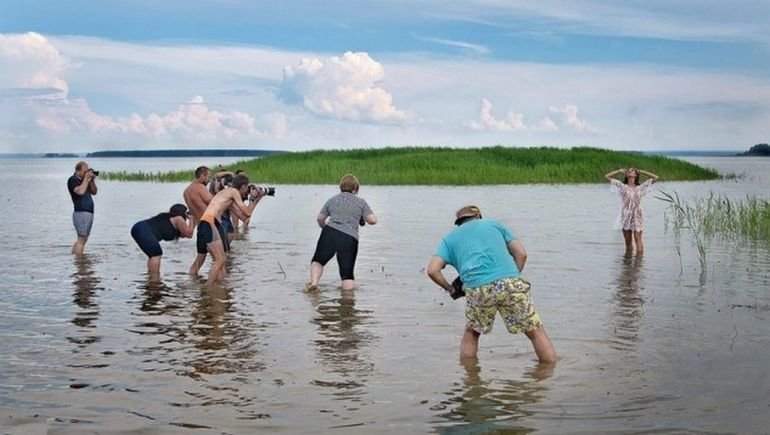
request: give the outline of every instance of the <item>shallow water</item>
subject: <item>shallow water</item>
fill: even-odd
[[[599,432],[765,432],[770,425],[770,370],[767,365],[770,322],[770,246],[766,243],[713,240],[709,245],[706,271],[700,268],[697,252],[686,235],[678,245],[664,224],[665,204],[648,195],[642,203],[647,221],[645,257],[624,258],[622,237],[611,229],[618,204],[606,185],[449,187],[362,187],[361,194],[379,215],[379,225],[363,227],[356,273],[361,288],[348,292],[339,290],[336,265],[329,265],[319,294],[309,295],[301,291],[318,234],[315,217],[323,202],[336,191],[335,186],[278,186],[277,195],[259,204],[249,230],[235,243],[226,283],[210,290],[185,274],[195,251],[193,239],[163,244],[162,284],[146,281],[145,258],[128,235],[131,225],[180,201],[185,184],[101,182],[93,233],[82,261],[68,254],[75,237],[65,183],[74,162],[62,159],[0,160],[0,200],[4,225],[0,231],[7,248],[0,253],[3,297],[0,302],[0,426],[4,433],[184,433],[252,433],[259,430],[281,433],[370,433]],[[481,339],[479,364],[463,367],[456,358],[463,327],[463,301],[453,301],[427,279],[423,270],[442,235],[451,229],[453,211],[469,202],[480,206],[484,215],[507,223],[525,244],[530,257],[524,274],[533,284],[533,297],[561,359],[555,367],[538,366],[527,338],[508,335],[498,318],[494,331]],[[715,192],[739,199],[750,193],[768,198],[770,159],[695,158],[687,160],[746,176],[730,181],[657,184],[686,198]],[[198,166],[191,159],[93,159],[91,165],[100,169],[172,169]]]

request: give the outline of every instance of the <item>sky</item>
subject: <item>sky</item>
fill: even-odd
[[[757,143],[770,142],[770,1],[676,0],[541,0],[536,2],[513,0],[354,0],[336,1],[298,0],[1,0],[0,5],[0,153],[85,152],[100,150],[223,148],[287,150],[371,148],[389,146],[445,146],[469,148],[487,146],[592,146],[620,150],[745,150]]]

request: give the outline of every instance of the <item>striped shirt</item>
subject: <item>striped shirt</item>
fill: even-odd
[[[351,236],[358,240],[359,221],[363,217],[373,213],[371,209],[365,200],[350,192],[342,192],[327,200],[320,213],[330,216],[327,225],[333,228]]]

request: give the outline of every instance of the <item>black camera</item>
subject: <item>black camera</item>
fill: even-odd
[[[90,172],[95,176],[99,176],[100,172],[96,170],[92,169],[89,169],[89,173]]]
[[[220,183],[223,189],[231,186],[234,180],[233,176],[229,174],[225,174],[219,178]]]
[[[254,184],[250,184],[250,190],[256,190],[260,191],[263,195],[272,196],[276,195],[275,194],[275,187],[267,186],[258,186]]]
[[[449,293],[451,297],[455,300],[466,295],[463,289],[463,283],[460,277],[458,276],[451,284],[453,288],[453,290]]]

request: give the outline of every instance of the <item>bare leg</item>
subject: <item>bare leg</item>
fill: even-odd
[[[160,270],[161,260],[162,256],[156,256],[148,258],[147,265],[148,269],[148,273],[151,279],[157,281],[160,276]]]
[[[480,334],[470,327],[466,326],[464,334],[461,340],[460,353],[460,357],[461,361],[465,361],[477,358],[478,345]]]
[[[306,291],[313,291],[317,290],[317,286],[319,282],[323,272],[324,266],[317,262],[311,262],[310,275],[310,282],[306,286]]]
[[[625,242],[626,250],[627,253],[631,253],[633,250],[633,240],[632,231],[630,230],[622,230]]]
[[[634,233],[634,238],[636,246],[636,254],[639,255],[643,254],[644,250],[644,244],[642,238],[642,231],[637,231],[635,232]]]
[[[224,270],[226,263],[226,256],[221,239],[217,239],[207,245],[208,250],[212,257],[213,262],[208,274],[207,285],[211,285],[224,277]]]
[[[207,254],[203,253],[205,254],[197,254],[197,255],[189,270],[189,274],[193,276],[198,276],[200,269],[203,265],[205,261]]]
[[[356,284],[354,280],[350,279],[344,279],[346,280],[342,280],[342,289],[345,290],[351,290],[355,288]]]
[[[81,256],[84,252],[84,248],[88,238],[87,236],[78,236],[77,239],[73,245],[72,248],[71,252],[76,255]]]
[[[541,326],[533,330],[525,333],[532,343],[536,354],[541,363],[556,363],[556,353],[554,347],[543,326]]]

